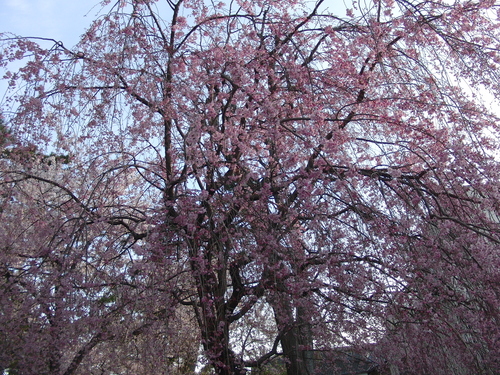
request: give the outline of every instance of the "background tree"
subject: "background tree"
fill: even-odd
[[[497,4],[493,1],[422,2],[395,0],[354,3],[345,16],[328,13],[322,0],[306,4],[295,1],[232,1],[224,4],[195,0],[159,1],[121,1],[95,21],[75,48],[69,49],[60,42],[5,36],[2,61],[28,60],[18,73],[7,72],[11,90],[2,110],[18,144],[16,156],[2,159],[3,221],[9,223],[2,235],[4,277],[2,287],[3,346],[18,344],[16,351],[6,351],[1,365],[26,373],[88,373],[94,358],[100,358],[102,369],[118,372],[130,360],[146,374],[150,348],[164,370],[168,368],[169,324],[181,306],[189,306],[197,325],[204,354],[217,374],[241,374],[280,355],[285,356],[288,375],[305,374],[304,350],[376,344],[382,364],[386,357],[409,372],[493,373],[498,360],[498,207],[497,118],[476,98],[499,93]],[[44,155],[68,155],[71,164],[50,163]]]

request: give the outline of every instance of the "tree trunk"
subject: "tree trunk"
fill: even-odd
[[[293,308],[290,297],[284,294],[279,295],[269,299],[273,308],[277,326],[280,332],[284,332],[280,341],[284,357],[286,361],[287,375],[307,375],[311,373],[311,365],[308,361],[307,350],[312,349],[312,336],[309,322],[306,320],[301,307]]]
[[[229,346],[229,337],[228,330],[223,327],[224,323],[220,320],[216,319],[207,319],[207,323],[202,332],[203,344],[205,352],[217,375],[245,375],[246,371],[242,367],[240,361],[235,357],[234,353]]]
[[[230,323],[227,315],[227,305],[225,299],[227,288],[226,272],[224,266],[218,273],[212,269],[203,269],[198,262],[192,260],[191,265],[196,276],[197,289],[199,305],[199,309],[195,307],[195,311],[201,332],[203,347],[206,354],[217,375],[243,375],[246,373],[241,363],[230,348],[229,337],[229,327]],[[210,264],[210,250],[205,255],[208,264]]]

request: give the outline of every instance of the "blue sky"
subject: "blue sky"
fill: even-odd
[[[10,32],[22,36],[32,36],[52,38],[62,42],[68,47],[74,46],[78,41],[80,36],[96,16],[101,11],[100,0],[0,0],[0,32]],[[324,3],[329,5],[331,9],[344,9],[344,0],[328,0]],[[343,16],[346,12],[342,10],[339,14]]]
[[[0,32],[11,32],[18,35],[25,36],[36,36],[52,38],[61,41],[69,47],[77,43],[79,37],[89,25],[101,8],[99,4],[99,0],[0,0]]]

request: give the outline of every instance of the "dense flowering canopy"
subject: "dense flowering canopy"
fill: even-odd
[[[500,364],[500,253],[498,121],[486,98],[500,96],[499,4],[486,0],[448,1],[378,0],[352,4],[346,15],[328,12],[326,1],[238,0],[217,3],[204,0],[122,0],[96,20],[73,49],[57,41],[2,35],[1,63],[5,66],[20,59],[25,63],[17,72],[5,70],[10,89],[1,109],[6,123],[0,128],[1,163],[0,292],[0,368],[24,374],[61,374],[193,372],[199,344],[216,374],[239,374],[284,355],[288,375],[306,374],[306,352],[344,347],[370,351],[381,370],[385,365],[405,373],[493,374]]]

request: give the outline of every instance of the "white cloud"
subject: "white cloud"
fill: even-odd
[[[0,2],[0,4],[3,3],[2,7],[6,7],[16,11],[28,11],[30,8],[30,4],[34,3],[27,0],[8,0]]]

